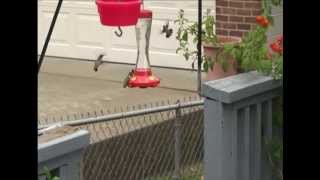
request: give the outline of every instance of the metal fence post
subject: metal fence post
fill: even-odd
[[[175,154],[174,158],[175,162],[175,166],[173,179],[176,180],[181,180],[180,172],[180,168],[181,150],[181,112],[180,101],[178,100],[177,102],[178,106],[175,111],[176,117],[174,123],[174,134]]]

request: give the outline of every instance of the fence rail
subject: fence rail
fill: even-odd
[[[134,111],[124,112],[106,115],[104,116],[94,117],[83,119],[68,121],[62,121],[57,123],[42,125],[38,125],[38,129],[41,129],[48,128],[51,126],[58,126],[56,125],[63,126],[77,126],[86,124],[102,122],[132,117],[142,115],[167,111],[176,109],[181,108],[186,108],[195,106],[199,106],[204,104],[204,100],[199,100],[197,101],[193,101],[184,103],[180,103],[180,101],[179,101],[175,104],[168,105],[145,109],[138,110]]]

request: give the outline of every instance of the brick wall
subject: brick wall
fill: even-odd
[[[216,34],[221,35],[243,37],[245,33],[249,31],[255,24],[255,17],[261,14],[261,0],[216,0]]]

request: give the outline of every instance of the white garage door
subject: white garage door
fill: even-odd
[[[105,55],[104,60],[118,62],[134,64],[136,60],[136,48],[135,31],[133,26],[129,27],[123,27],[123,36],[119,38],[113,32],[117,28],[103,26],[100,24],[95,3],[94,1],[80,1],[64,0],[59,16],[48,47],[46,55],[51,56],[85,59],[93,60],[97,58],[99,54],[104,53]],[[150,59],[152,65],[157,66],[183,68],[191,68],[191,62],[186,62],[182,56],[175,53],[178,43],[175,37],[176,29],[172,21],[177,18],[178,9],[185,9],[186,17],[195,21],[197,20],[197,1],[182,1],[180,0],[164,1],[144,0],[145,8],[153,10],[153,20],[150,43]],[[40,0],[38,4],[38,52],[40,53],[42,49],[58,0]],[[166,38],[165,35],[160,33],[162,26],[169,20],[171,29],[173,27],[173,33],[170,38]],[[208,7],[213,10],[212,12],[215,16],[214,0],[208,1],[204,0],[203,12]]]

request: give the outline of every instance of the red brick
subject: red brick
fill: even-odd
[[[225,7],[229,6],[228,1],[224,0],[216,0],[216,6],[224,6]]]
[[[237,15],[241,15],[250,16],[251,14],[250,10],[246,9],[237,9]]]
[[[222,8],[222,14],[232,15],[236,15],[237,11],[236,9],[230,8]]]
[[[256,26],[255,16],[262,14],[261,8],[262,8],[261,0],[216,0],[216,34],[222,35],[242,37],[249,31]]]
[[[243,37],[243,35],[244,35],[242,31],[230,31],[229,35],[232,36]]]
[[[255,17],[245,17],[245,22],[248,23],[256,23],[256,21]]]
[[[230,16],[229,19],[229,21],[236,22],[243,22],[244,20],[244,18],[240,16]]]
[[[251,8],[260,9],[262,5],[261,6],[261,2],[246,2],[245,5],[246,8]]]
[[[227,22],[228,20],[228,16],[220,15],[216,15],[216,21],[222,21]]]
[[[222,8],[218,7],[216,9],[216,13],[219,14],[223,13],[222,12]]]
[[[229,3],[229,7],[239,8],[243,8],[244,6],[244,2],[240,2],[230,1]]]
[[[217,29],[218,28],[221,28],[222,27],[222,23],[218,22],[217,21],[215,25]]]
[[[252,16],[257,16],[262,14],[262,10],[252,10],[251,13]]]
[[[250,30],[251,29],[251,25],[249,24],[237,24],[237,28],[240,30]]]
[[[237,27],[237,25],[236,24],[228,23],[223,23],[222,26],[222,28],[227,29],[236,29]]]
[[[216,29],[216,34],[219,35],[223,35],[227,36],[228,34],[228,30],[222,29]]]

